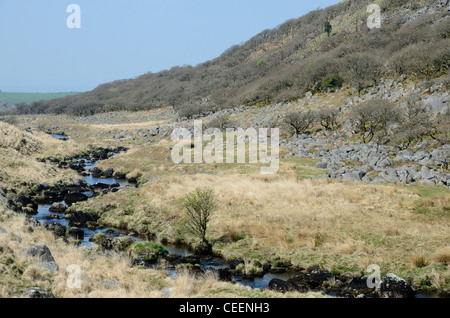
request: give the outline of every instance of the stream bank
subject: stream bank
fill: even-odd
[[[14,202],[20,202],[16,210],[29,214],[35,224],[42,224],[64,240],[68,237],[78,240],[80,246],[92,247],[99,236],[105,237],[105,241],[100,243],[106,250],[114,248],[115,244],[125,238],[132,242],[147,241],[136,233],[125,233],[120,230],[101,226],[97,223],[98,217],[90,213],[78,211],[66,215],[68,208],[74,203],[91,199],[105,193],[118,191],[122,188],[136,186],[127,180],[114,178],[111,173],[96,173],[96,164],[100,161],[127,150],[125,148],[107,149],[100,148],[89,153],[55,162],[60,167],[70,168],[79,172],[83,179],[75,180],[73,184],[60,186],[52,188],[44,184],[38,185],[29,197],[23,196]],[[196,272],[200,273],[210,270],[217,271],[221,280],[230,281],[253,288],[267,288],[281,292],[294,291],[301,292],[318,291],[339,297],[385,297],[395,295],[407,298],[417,297],[426,297],[427,295],[415,293],[409,285],[402,279],[393,275],[382,278],[385,283],[384,289],[380,288],[381,294],[367,287],[367,277],[343,277],[318,268],[298,269],[293,270],[289,265],[274,267],[272,263],[261,264],[263,271],[258,275],[242,275],[241,267],[246,265],[245,260],[237,260],[227,261],[218,256],[212,257],[199,256],[184,247],[163,244],[162,247],[167,250],[166,254],[155,257],[136,257],[133,261],[133,266],[139,266],[165,269],[170,276],[174,277],[179,267],[188,266]]]

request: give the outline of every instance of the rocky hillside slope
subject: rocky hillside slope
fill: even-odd
[[[243,44],[234,46],[215,59],[193,66],[174,67],[166,71],[145,74],[134,79],[122,80],[104,84],[87,93],[18,107],[18,113],[66,113],[78,115],[91,115],[99,112],[123,110],[140,110],[170,106],[181,112],[191,108],[194,113],[243,105],[259,105],[296,100],[307,92],[323,91],[342,82],[346,82],[359,91],[367,89],[383,77],[394,77],[402,76],[417,80],[439,77],[448,71],[450,53],[449,36],[449,0],[377,0],[381,10],[382,28],[368,29],[367,24],[367,0],[346,0],[332,6],[313,11],[302,17],[290,20],[271,30],[265,30]],[[327,21],[333,29],[328,35],[323,28]]]
[[[450,147],[448,141],[450,125],[448,119],[450,114],[448,89],[438,81],[431,83],[417,83],[410,81],[396,81],[383,78],[379,83],[366,93],[359,95],[353,93],[349,86],[325,93],[308,94],[304,97],[288,103],[283,102],[264,106],[251,106],[231,108],[196,116],[192,119],[180,118],[172,108],[163,108],[149,112],[129,113],[107,113],[86,117],[50,117],[50,121],[65,119],[63,123],[69,121],[83,126],[98,127],[104,126],[105,128],[82,132],[79,128],[64,126],[64,132],[68,135],[77,138],[92,138],[104,140],[115,146],[123,145],[145,149],[161,140],[169,139],[173,129],[183,127],[193,130],[194,120],[202,120],[204,126],[213,126],[222,120],[226,121],[228,128],[239,129],[280,127],[280,158],[284,159],[301,157],[311,159],[317,162],[317,177],[354,180],[370,183],[393,182],[408,184],[422,184],[450,186],[450,176],[448,165],[450,158]],[[398,105],[400,109],[405,109],[409,97],[416,95],[430,125],[434,127],[435,123],[440,121],[444,123],[439,133],[442,138],[433,139],[429,135],[417,136],[408,146],[398,142],[379,142],[375,140],[365,143],[355,121],[354,112],[356,108],[368,102],[381,99]],[[287,114],[313,112],[319,110],[333,110],[337,112],[339,124],[336,129],[328,130],[316,123],[300,134],[296,134],[285,122]],[[400,123],[388,123],[389,139],[394,139],[402,130]],[[53,125],[48,127],[50,132],[59,133],[63,127],[58,125]]]

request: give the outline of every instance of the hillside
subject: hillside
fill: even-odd
[[[450,97],[448,69],[449,60],[450,0],[379,0],[383,19],[381,30],[366,28],[367,1],[347,0],[289,21],[272,30],[265,30],[245,43],[233,47],[215,59],[196,66],[175,67],[170,70],[100,85],[91,92],[45,101],[17,104],[15,110],[0,114],[0,297],[116,298],[205,298],[272,298],[401,298],[450,297]],[[71,288],[69,276],[81,269],[81,288]],[[370,287],[368,277],[378,278],[379,286]],[[195,136],[199,121],[202,127],[201,141]],[[195,205],[202,215],[192,218]],[[180,141],[179,131],[187,136]]]
[[[261,175],[260,170],[266,163],[238,163],[232,164],[175,162],[172,151],[177,143],[169,137],[174,129],[182,127],[192,128],[193,120],[182,119],[170,108],[133,112],[114,112],[78,117],[63,115],[18,115],[16,126],[4,125],[7,134],[16,137],[5,140],[6,154],[0,160],[11,177],[0,184],[12,200],[14,193],[25,193],[28,197],[37,199],[60,190],[56,176],[68,178],[67,170],[57,167],[79,167],[77,154],[93,159],[89,149],[100,147],[116,148],[123,147],[129,150],[101,161],[90,172],[106,179],[106,174],[137,181],[137,187],[124,187],[115,191],[104,188],[98,197],[78,203],[59,216],[64,223],[68,214],[90,213],[99,216],[98,225],[121,230],[103,240],[102,235],[88,256],[90,260],[100,256],[113,264],[118,263],[104,252],[109,240],[121,243],[124,235],[139,235],[159,244],[195,247],[199,240],[183,227],[185,211],[180,203],[185,195],[199,187],[212,188],[217,193],[218,207],[208,227],[208,238],[213,243],[214,252],[233,264],[240,259],[243,263],[233,271],[251,276],[272,274],[269,264],[277,264],[273,271],[295,271],[319,267],[325,273],[337,275],[335,287],[367,274],[366,269],[369,264],[378,264],[384,273],[393,273],[406,280],[414,290],[448,296],[450,288],[449,243],[450,173],[441,160],[448,158],[449,146],[441,142],[443,136],[450,137],[448,129],[433,139],[427,136],[415,140],[404,150],[396,146],[380,144],[382,139],[375,138],[371,143],[363,143],[364,133],[355,131],[350,118],[355,110],[383,96],[402,105],[407,96],[419,95],[427,113],[419,112],[420,117],[437,110],[440,114],[432,114],[433,121],[444,119],[449,94],[442,87],[382,80],[373,91],[358,97],[348,97],[349,89],[344,88],[328,93],[309,94],[292,103],[225,109],[201,118],[208,126],[227,115],[232,127],[266,127],[273,125],[280,128],[279,171],[273,175]],[[318,122],[302,134],[291,134],[292,129],[283,125],[283,114],[296,113],[337,108],[338,104],[341,109],[338,128],[323,130]],[[88,282],[93,287],[83,289],[87,296],[108,295],[113,291],[124,295],[120,287],[128,285],[135,270],[151,272],[148,268],[133,267],[134,261],[129,259],[117,273],[107,269],[101,279],[119,282],[114,290],[107,290],[98,283],[94,265],[86,264],[87,274],[96,277]],[[269,289],[240,289],[239,281],[219,288],[214,280],[198,294],[190,289],[183,296],[262,297]],[[59,274],[53,274],[44,282],[34,279],[34,285],[52,292],[55,296],[72,297],[70,290],[59,290]],[[166,279],[163,288],[160,283],[153,289],[158,297],[180,296],[179,282]],[[24,151],[21,139],[25,139],[33,152],[17,170],[19,150]],[[49,191],[41,193],[43,172],[52,167],[57,174],[44,179],[49,186],[56,185]],[[63,134],[70,139],[65,142],[43,135],[43,131]],[[315,297],[302,291],[289,294],[279,294],[280,297]],[[59,227],[47,227],[57,238],[68,234]],[[32,166],[44,162],[31,160],[34,156],[46,160],[31,177]],[[62,270],[67,262],[60,254],[55,260]],[[176,266],[178,278],[188,265]],[[52,251],[59,251],[50,239],[47,244]],[[175,289],[168,295],[161,290],[167,286]],[[33,244],[25,242],[17,254]],[[169,254],[167,260],[178,260],[177,255]],[[323,283],[321,290],[327,292],[330,286]],[[15,283],[6,292],[14,293]],[[34,141],[38,141],[39,148],[33,150]],[[143,281],[129,286],[145,286]],[[9,232],[12,226],[0,224]],[[146,295],[144,287],[136,294]],[[164,278],[164,271],[154,272]],[[380,130],[376,137],[385,137]],[[388,135],[397,136],[396,129]],[[391,122],[387,130],[395,129]]]
[[[0,122],[0,189],[16,188],[17,189],[30,184],[42,182],[56,182],[63,180],[66,182],[77,175],[70,171],[66,171],[66,175],[62,174],[52,165],[37,161],[36,158],[60,152],[69,153],[71,145],[58,140],[45,133],[30,129],[24,130],[19,129],[15,126]]]
[[[308,91],[320,91],[345,83],[355,88],[359,92],[378,82],[383,77],[396,78],[400,77],[423,81],[427,81],[447,74],[450,57],[449,33],[450,25],[448,0],[385,0],[375,1],[380,5],[382,16],[382,28],[370,30],[367,26],[367,0],[347,0],[333,6],[313,11],[299,18],[290,20],[271,30],[265,30],[241,45],[234,45],[217,58],[194,66],[179,66],[157,73],[148,73],[133,79],[117,81],[101,85],[90,92],[18,107],[17,113],[66,113],[78,115],[91,115],[99,112],[123,110],[142,110],[167,106],[174,106],[176,110],[183,110],[182,115],[190,116],[195,113],[241,105],[259,105],[294,100],[302,96]],[[329,20],[332,29],[328,36],[324,29],[324,25]],[[448,86],[448,76],[441,79]]]

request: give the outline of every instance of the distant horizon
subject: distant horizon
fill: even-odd
[[[342,1],[334,0],[320,0],[313,3],[285,0],[276,2],[265,0],[231,1],[215,3],[204,0],[192,0],[188,2],[178,0],[156,1],[136,0],[132,2],[120,1],[115,2],[78,0],[71,2],[48,0],[42,3],[31,0],[0,2],[0,34],[5,50],[0,50],[0,88],[1,92],[22,93],[88,92],[103,84],[118,80],[131,79],[149,72],[156,73],[177,66],[190,65],[194,66],[218,57],[226,50],[234,45],[243,43],[266,29],[272,29],[288,20],[297,18],[319,8],[324,8]],[[71,13],[65,11],[72,2],[81,8],[81,29],[69,29],[66,22]]]
[[[38,91],[28,92],[10,91],[8,91],[0,90],[0,94],[3,93],[20,94],[44,94],[61,93],[83,93],[88,91],[54,91],[44,92]]]

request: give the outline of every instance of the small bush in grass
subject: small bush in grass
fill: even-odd
[[[201,243],[199,248],[202,250],[211,250],[211,245],[206,238],[206,235],[208,224],[213,213],[217,207],[214,191],[215,190],[206,188],[205,189],[197,188],[192,192],[187,194],[183,199],[183,204],[187,211],[186,223],[185,224],[188,231],[197,236]]]
[[[330,22],[329,21],[325,21],[324,24],[324,32],[326,32],[328,36],[329,37],[332,31],[332,26]]]
[[[44,274],[45,274],[45,269],[39,267],[35,265],[31,265],[24,271],[23,276],[24,278],[29,279],[32,281],[34,281],[45,280],[46,278]]]

